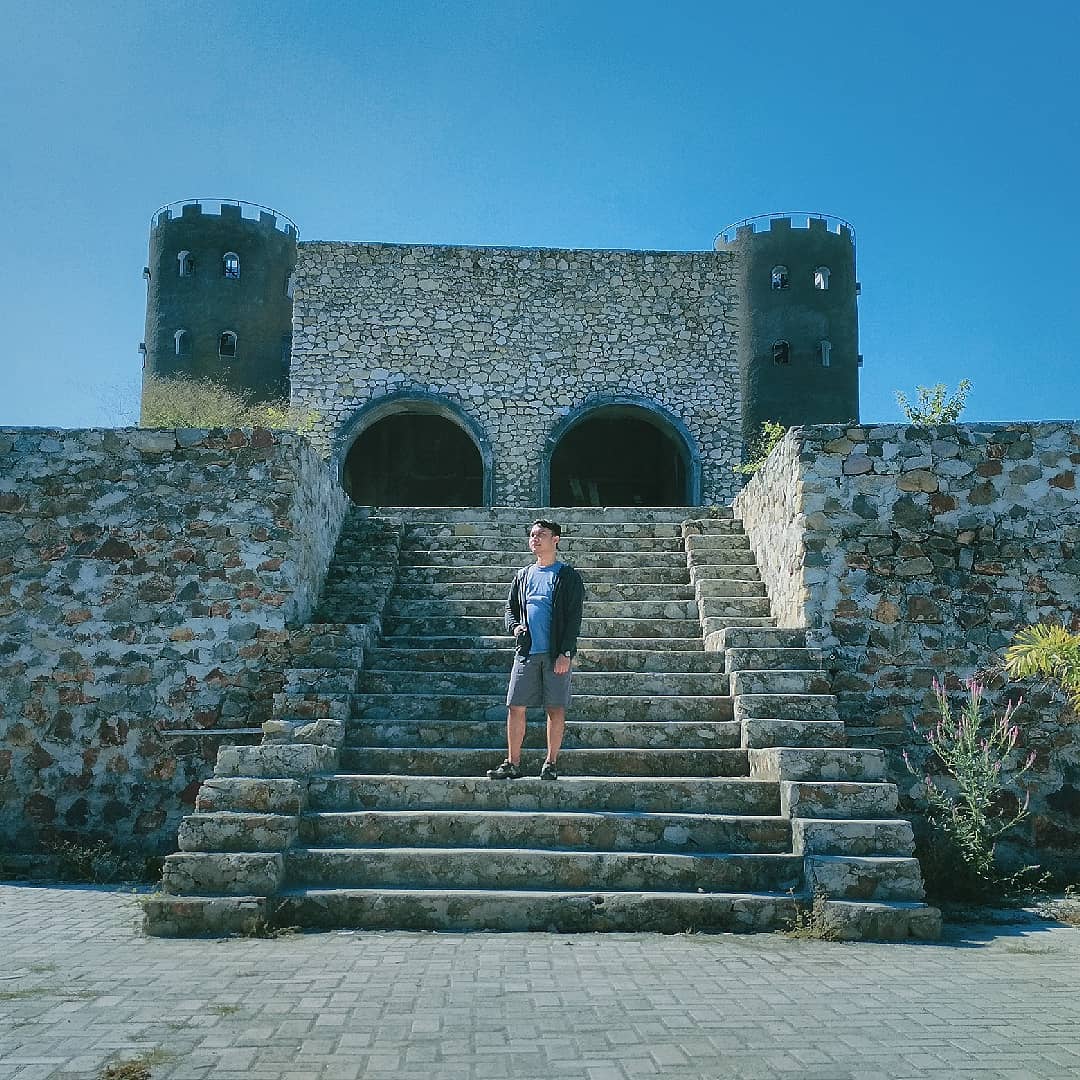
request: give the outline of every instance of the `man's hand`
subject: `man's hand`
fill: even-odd
[[[513,634],[514,632],[515,637],[520,637],[527,631],[527,627],[523,624],[519,624],[514,627]]]
[[[561,654],[554,660],[553,670],[554,674],[559,676],[567,674],[570,670],[571,666],[571,658]]]

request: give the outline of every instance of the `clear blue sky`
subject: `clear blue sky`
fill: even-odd
[[[1080,5],[1070,2],[947,2],[758,3],[603,0],[191,3],[0,0],[0,187],[5,225],[0,257],[3,337],[0,424],[83,426],[132,419],[139,377],[148,222],[157,205],[189,196],[231,196],[274,206],[298,221],[305,239],[706,250],[721,227],[744,216],[781,209],[821,210],[847,217],[858,229],[864,420],[899,420],[893,390],[971,378],[968,420],[1078,417],[1080,262]]]

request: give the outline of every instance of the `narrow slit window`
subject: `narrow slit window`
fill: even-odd
[[[813,281],[815,289],[822,291],[827,291],[829,287],[831,272],[828,267],[820,266],[814,270]]]
[[[227,252],[223,257],[223,270],[225,278],[234,279],[240,279],[240,258],[235,252]]]
[[[285,281],[285,295],[292,300],[294,293],[294,272],[290,271],[287,275]]]
[[[178,271],[180,277],[185,277],[194,276],[195,270],[195,261],[190,252],[185,250],[178,253],[177,257],[178,261]]]
[[[177,329],[174,334],[174,341],[175,355],[179,357],[187,355],[189,348],[189,337],[187,333],[184,329]]]
[[[777,364],[788,364],[790,361],[790,344],[786,341],[778,341],[773,343],[772,352],[773,362]]]
[[[773,290],[785,290],[789,288],[789,274],[787,266],[781,265],[777,265],[772,268],[771,273],[771,286]]]
[[[237,349],[237,335],[231,331],[226,331],[221,333],[219,340],[219,356],[226,358],[235,358]]]
[[[819,341],[819,355],[822,367],[831,367],[831,342],[825,340]]]

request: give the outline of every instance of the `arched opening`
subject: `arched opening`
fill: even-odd
[[[646,407],[628,404],[593,407],[568,423],[549,442],[549,501],[552,506],[672,506],[697,504],[697,465],[684,436],[663,416]]]
[[[484,463],[480,450],[462,427],[443,416],[431,413],[397,412],[377,420],[362,431],[348,451],[342,474],[343,485],[351,500],[362,505],[397,506],[484,506]]]

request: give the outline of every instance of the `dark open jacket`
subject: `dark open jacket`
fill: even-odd
[[[549,654],[553,662],[561,653],[568,652],[574,657],[577,650],[577,639],[580,632],[584,597],[584,585],[580,574],[569,564],[563,563],[556,577],[552,602],[552,619]],[[506,629],[511,633],[516,625],[528,625],[523,595],[525,576],[530,567],[526,566],[516,573],[509,592],[505,614]],[[528,656],[530,638],[524,634],[524,642],[519,638],[518,651]]]

